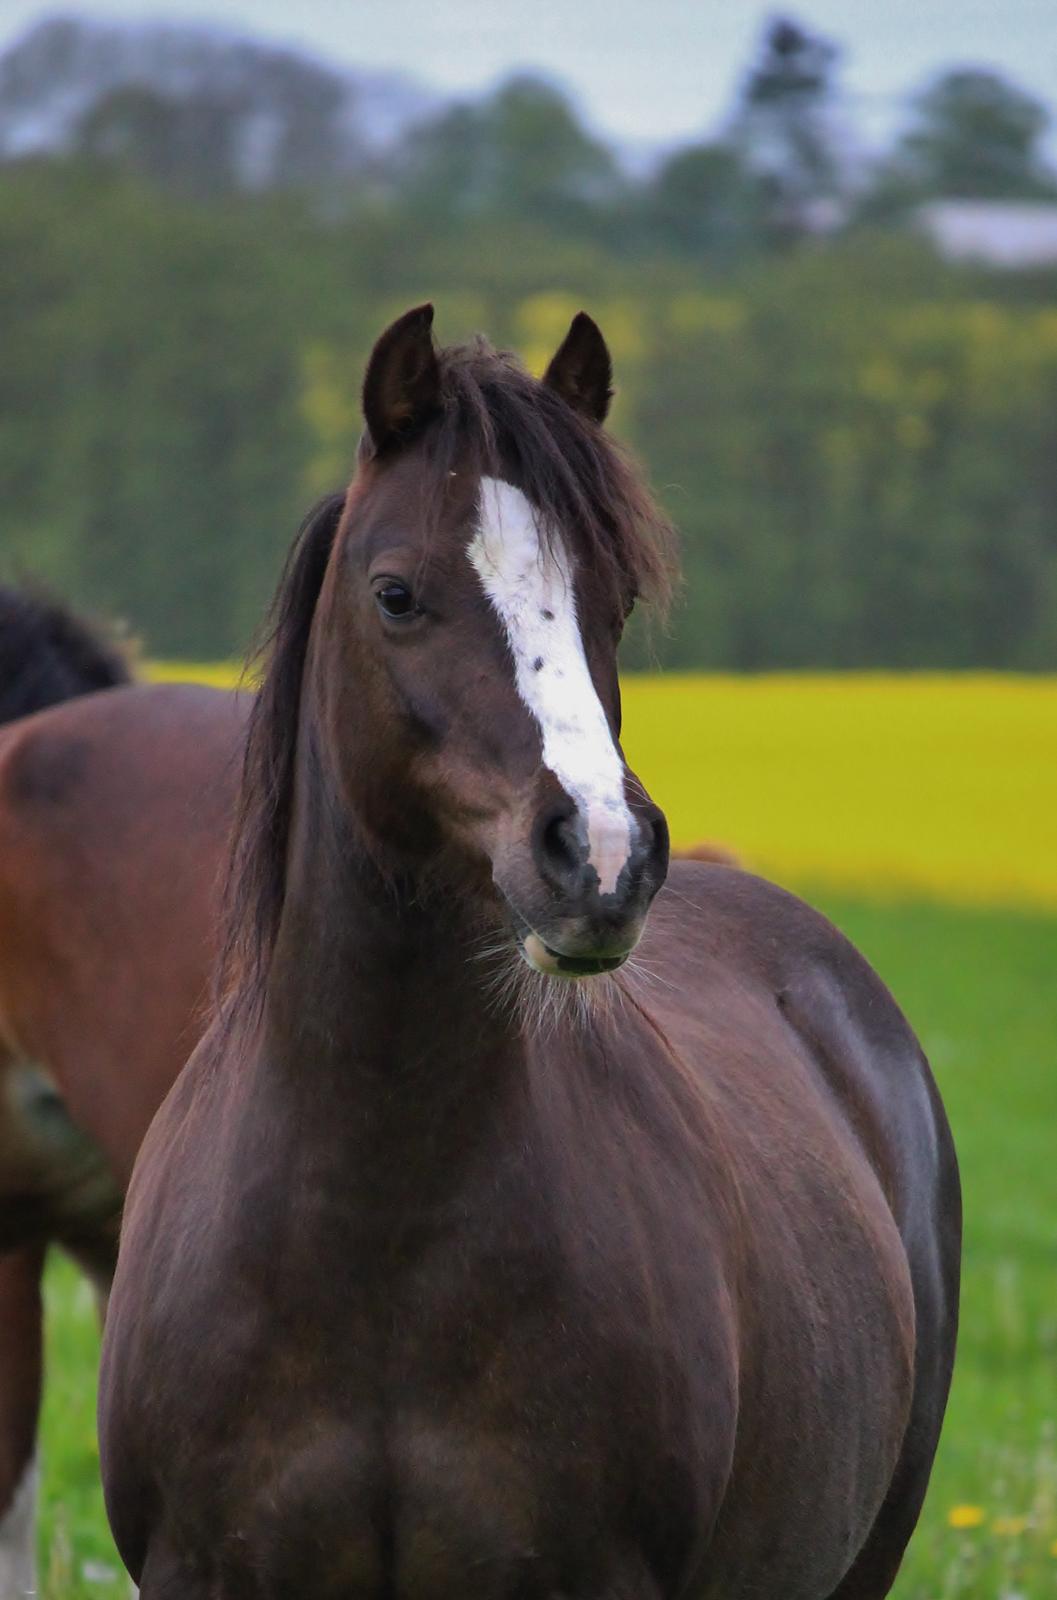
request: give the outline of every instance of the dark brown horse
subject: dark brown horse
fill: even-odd
[[[116,1226],[129,1174],[148,1123],[202,1031],[229,815],[233,808],[249,699],[186,687],[127,686],[129,673],[121,652],[63,607],[36,595],[0,588],[0,721],[22,720],[0,732],[0,1600],[33,1591],[35,1445],[41,1374],[41,1272],[48,1245],[72,1250],[104,1301],[116,1262]],[[693,850],[697,859],[728,859],[706,844]],[[343,495],[319,511],[337,517]]]
[[[627,609],[663,579],[651,502],[600,427],[609,394],[609,360],[594,324],[580,316],[541,385],[485,346],[435,353],[428,308],[406,315],[379,340],[364,381],[368,442],[338,526],[321,516],[282,585],[273,658],[253,718],[242,794],[224,1005],[150,1128],[130,1189],[105,1339],[100,1414],[105,1487],[115,1538],[145,1600],[252,1597],[693,1597],[876,1600],[888,1592],[920,1508],[944,1410],[955,1337],[959,1242],[959,1183],[947,1126],[921,1049],[881,981],[830,925],[786,893],[725,867],[680,864],[667,883],[664,820],[621,760],[615,651]]]
[[[0,588],[0,716],[21,719],[0,730],[0,1600],[33,1591],[34,1456],[41,1373],[41,1274],[46,1247],[55,1243],[76,1256],[104,1298],[112,1275],[124,1188],[149,1121],[199,1036],[215,947],[217,889],[241,756],[247,698],[186,687],[126,687],[129,669],[118,651],[58,605]]]

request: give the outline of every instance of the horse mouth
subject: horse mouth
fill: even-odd
[[[554,949],[534,932],[528,932],[521,938],[519,946],[522,957],[532,969],[548,976],[555,976],[570,979],[579,979],[603,975],[621,967],[627,959],[630,951],[616,955],[598,956],[568,955]]]

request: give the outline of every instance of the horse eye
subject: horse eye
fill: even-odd
[[[418,609],[411,591],[403,584],[395,580],[385,580],[376,587],[374,592],[377,603],[384,614],[391,619],[400,620],[418,614]]]

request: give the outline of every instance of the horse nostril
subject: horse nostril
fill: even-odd
[[[557,887],[566,890],[581,877],[583,862],[583,851],[576,827],[575,812],[563,807],[543,819],[538,831],[538,860],[545,877]]]
[[[568,869],[578,866],[578,852],[576,838],[571,819],[563,817],[553,819],[548,823],[544,832],[544,849],[554,862]]]
[[[669,832],[664,812],[651,804],[639,811],[637,817],[637,838],[632,857],[632,873],[637,884],[654,879],[654,887],[663,880],[667,872],[669,857]]]
[[[664,812],[654,807],[645,819],[650,837],[648,853],[649,859],[663,871],[667,870],[670,848],[669,830]]]

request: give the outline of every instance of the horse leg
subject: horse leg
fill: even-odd
[[[45,1247],[36,1245],[0,1255],[0,1600],[19,1600],[36,1593],[35,1526],[37,1476],[35,1451],[42,1371],[42,1314],[41,1279]]]

